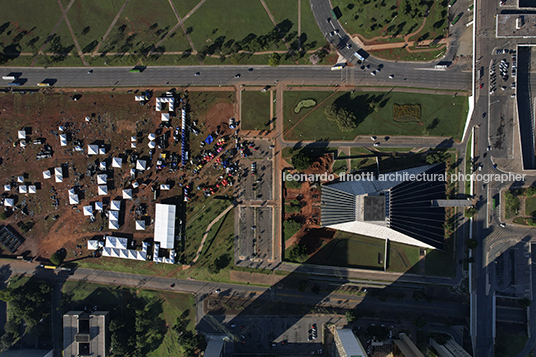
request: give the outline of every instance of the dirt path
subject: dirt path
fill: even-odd
[[[115,25],[126,6],[129,2],[131,0],[125,0],[125,1],[121,8],[115,17],[99,43],[92,54],[92,56],[94,56],[98,55],[98,52],[102,44],[107,38],[109,34]]]
[[[196,262],[199,258],[205,243],[207,237],[211,230],[212,226],[216,223],[233,208],[234,208],[234,205],[230,205],[226,210],[221,213],[212,221],[210,223],[207,227],[206,231],[203,233],[203,237],[196,255],[192,261],[191,265],[195,264]]]
[[[82,61],[84,65],[84,66],[88,66],[88,64],[84,57],[84,55],[77,39],[71,25],[66,12],[63,7],[60,0],[57,0],[58,4],[59,5],[62,12],[63,13],[65,13],[65,20],[71,35],[74,43],[77,49],[78,54]]]

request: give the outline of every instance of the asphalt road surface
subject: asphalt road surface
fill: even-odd
[[[457,67],[447,70],[435,70],[432,64],[427,63],[411,64],[410,65],[385,61],[384,67],[376,76],[372,76],[369,69],[365,71],[357,67],[347,67],[342,70],[332,71],[330,66],[280,66],[276,68],[265,66],[225,66],[149,67],[140,73],[129,73],[130,67],[104,67],[94,68],[92,74],[88,74],[88,68],[0,68],[0,76],[16,73],[20,74],[18,81],[24,84],[16,88],[36,87],[38,83],[48,80],[54,82],[54,87],[109,87],[200,86],[255,85],[273,85],[279,82],[295,85],[339,85],[396,86],[460,90],[470,90],[470,72],[463,72]],[[12,81],[1,80],[0,87],[7,84]],[[237,73],[241,74],[240,78],[234,78]],[[389,79],[389,75],[393,75],[394,79]],[[200,76],[194,76],[197,71]],[[373,63],[371,68],[377,65]]]

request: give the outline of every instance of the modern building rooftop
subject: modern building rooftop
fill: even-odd
[[[532,38],[536,37],[536,14],[498,14],[496,17],[496,38]]]
[[[443,249],[445,212],[445,202],[441,205],[433,205],[434,202],[445,199],[445,164],[437,164],[418,167],[386,174],[372,180],[344,181],[323,185],[321,207],[322,226],[349,232],[390,240],[421,247]]]
[[[63,356],[68,357],[76,357],[95,356],[106,357],[108,353],[109,341],[108,326],[109,322],[108,317],[108,311],[96,311],[91,314],[83,311],[68,311],[63,317]]]

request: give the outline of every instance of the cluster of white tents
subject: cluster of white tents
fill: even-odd
[[[156,103],[155,110],[158,111],[162,111],[162,108],[163,104],[167,103],[168,105],[168,110],[169,112],[173,112],[175,109],[175,98],[171,96],[172,97],[157,97],[156,99]]]
[[[100,241],[96,240],[88,240],[88,250],[97,250],[102,248],[102,256],[110,257],[114,257],[126,259],[130,259],[143,261],[147,260],[147,254],[149,243],[143,242],[142,245],[142,250],[140,251],[128,249],[128,239],[124,238],[120,238],[111,236],[106,236],[104,244]]]
[[[160,248],[160,244],[155,242],[153,256],[153,261],[158,263],[173,264],[175,263],[175,251],[170,249],[169,254],[169,258],[165,257],[161,257],[159,256]]]
[[[98,145],[88,145],[88,149],[87,154],[90,155],[104,155],[106,154],[106,150],[104,147],[100,147],[100,149]]]

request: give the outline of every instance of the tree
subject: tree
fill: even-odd
[[[307,252],[307,248],[305,245],[301,244],[296,244],[290,251],[288,256],[290,261],[292,261],[300,263],[304,263],[308,258]]]
[[[433,151],[426,156],[426,162],[429,164],[433,164],[437,163],[444,162],[447,160],[448,155],[446,152],[442,151]]]
[[[467,242],[467,247],[472,250],[473,249],[477,248],[478,244],[478,242],[474,239],[469,239]]]
[[[326,107],[325,113],[328,120],[336,123],[341,131],[346,132],[352,131],[353,129],[357,127],[357,122],[356,124],[357,119],[354,114],[345,108],[339,107],[334,103]]]
[[[351,323],[357,320],[357,314],[352,310],[348,310],[350,311],[346,311],[345,315],[348,323]]]
[[[51,263],[57,266],[59,266],[63,263],[63,259],[64,259],[62,255],[57,252],[56,252],[52,254],[50,258]]]
[[[273,67],[277,67],[280,63],[281,56],[278,53],[274,52],[273,53],[270,57],[268,61],[268,64]]]
[[[526,195],[530,197],[530,196],[534,196],[536,193],[536,187],[531,187],[527,189],[526,194]]]
[[[292,157],[292,164],[295,169],[299,171],[302,171],[310,167],[313,162],[313,159],[302,151],[300,151],[300,152]]]
[[[468,218],[472,218],[477,214],[478,210],[476,207],[470,207],[465,210],[465,216]]]

